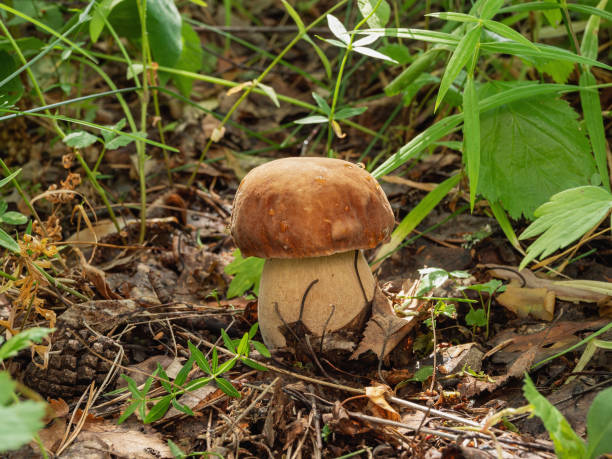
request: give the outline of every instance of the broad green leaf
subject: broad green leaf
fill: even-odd
[[[168,410],[170,406],[171,401],[174,397],[171,395],[167,395],[157,402],[150,410],[143,421],[144,424],[152,423],[160,419],[165,415]]]
[[[0,362],[8,358],[16,355],[21,350],[25,349],[30,346],[33,342],[38,343],[45,337],[54,331],[54,329],[38,327],[34,327],[23,331],[7,340],[0,348]]]
[[[20,100],[24,92],[24,88],[19,76],[15,76],[10,80],[0,87],[0,101],[2,101],[4,105],[13,106],[16,102]],[[0,82],[17,70],[18,66],[12,56],[7,52],[3,50],[0,50]]]
[[[536,46],[521,34],[513,29],[502,23],[496,21],[490,20],[483,20],[484,26],[488,29],[504,37],[534,48],[536,50],[540,51]]]
[[[470,311],[465,315],[466,324],[471,327],[473,326],[484,327],[487,323],[486,312],[483,308],[473,309],[470,305]]]
[[[84,148],[89,146],[93,144],[100,139],[96,136],[85,131],[75,131],[65,136],[62,140],[65,144],[71,147],[78,148]]]
[[[236,353],[239,355],[246,355],[248,348],[249,338],[248,333],[245,333],[241,339],[237,347]]]
[[[524,239],[540,235],[536,241],[527,249],[527,254],[521,263],[520,270],[537,257],[546,257],[558,249],[566,246],[575,241],[591,229],[609,213],[612,208],[612,194],[603,188],[592,186],[584,186],[566,190],[552,196],[549,201],[538,208],[534,214],[537,218],[521,235],[519,239]]]
[[[347,107],[339,110],[334,114],[334,120],[340,120],[345,119],[362,114],[367,110],[367,107],[357,107],[353,108],[351,107]]]
[[[526,373],[523,389],[524,396],[533,407],[533,413],[541,419],[553,442],[555,451],[560,458],[581,458],[585,457],[586,449],[583,441],[573,430],[570,425],[557,408],[538,392],[528,375]]]
[[[378,260],[391,254],[412,231],[450,191],[453,187],[457,185],[462,175],[456,174],[438,185],[435,189],[431,191],[405,216],[400,224],[395,229],[392,234],[389,242],[381,246],[377,251],[374,259]]]
[[[366,23],[371,27],[380,28],[385,27],[389,20],[391,12],[389,4],[384,0],[381,1],[375,11],[374,8],[378,2],[378,0],[358,0],[357,3],[360,11],[364,18],[369,16]]]
[[[236,358],[232,358],[219,366],[216,372],[219,375],[224,373],[232,369],[235,365],[237,361],[237,359]]]
[[[468,62],[470,58],[474,58],[474,54],[478,52],[478,46],[480,38],[481,26],[475,26],[466,33],[459,42],[448,63],[441,81],[440,86],[435,105],[436,110],[453,82],[457,77],[462,69]]]
[[[154,59],[159,65],[171,67],[177,62],[182,52],[181,18],[173,0],[146,0],[146,27],[149,37],[150,48]],[[139,41],[141,37],[141,28],[137,5],[134,0],[123,0],[112,9],[108,18],[118,34],[134,41]]]
[[[120,134],[112,139],[107,143],[106,144],[106,149],[109,150],[113,150],[124,147],[128,145],[135,140],[122,134]]]
[[[8,406],[0,406],[0,452],[16,449],[30,441],[38,431],[44,427],[43,419],[46,411],[46,404],[41,402],[25,401]]]
[[[589,144],[576,119],[577,115],[568,103],[553,96],[540,96],[510,103],[481,114],[481,165],[478,190],[489,202],[499,201],[513,218],[527,217],[532,219],[534,210],[549,199],[552,195],[568,188],[590,184],[590,180],[596,170]],[[487,85],[486,89],[492,89],[500,85]]]
[[[0,216],[0,221],[12,225],[19,225],[27,223],[28,219],[29,218],[19,212],[10,211],[5,213]]]
[[[260,258],[254,257],[243,258],[238,248],[233,253],[234,261],[226,266],[224,270],[226,274],[234,275],[227,292],[227,297],[231,298],[242,295],[248,290],[252,288],[253,292],[257,295],[258,293],[260,280],[265,260]]]
[[[11,378],[10,374],[6,371],[0,371],[0,406],[6,405],[13,401],[14,391],[16,386],[16,382]]]
[[[0,180],[0,188],[4,187],[7,183],[11,182],[21,171],[22,169],[20,168],[13,172],[8,176]]]
[[[478,97],[476,93],[473,75],[469,73],[463,95],[464,121],[463,131],[464,137],[464,156],[466,163],[469,182],[470,200],[470,209],[473,211],[476,198],[480,166],[481,159],[480,156],[480,116],[478,108]]]
[[[188,23],[184,22],[181,27],[182,50],[180,55],[173,67],[176,69],[197,73],[202,67],[204,56],[204,52],[198,35]],[[174,74],[171,78],[183,96],[188,97],[190,96],[193,84],[193,79],[183,75]]]
[[[114,130],[110,131],[102,130],[100,132],[103,138],[105,143],[108,142],[114,138],[118,135],[115,131],[121,131],[126,124],[126,119],[125,117],[120,119],[117,123],[113,125],[108,125],[104,127]]]
[[[249,339],[252,339],[256,334],[258,330],[259,324],[258,326],[258,322],[255,322],[250,328],[248,333]]]
[[[612,386],[602,391],[596,396],[591,405],[587,417],[587,458],[597,458],[604,454],[612,453],[612,422],[610,422],[610,414],[612,411]]]
[[[227,395],[231,397],[238,398],[242,398],[240,393],[228,380],[218,377],[220,378],[215,378],[215,382],[220,389]]]
[[[314,124],[327,123],[330,121],[327,117],[319,115],[312,115],[294,121],[294,123],[299,124]]]
[[[89,32],[92,43],[96,43],[105,25],[105,19],[107,18],[116,2],[115,0],[101,0],[94,8],[91,19],[89,25]]]
[[[339,40],[345,44],[348,44],[350,41],[350,36],[347,31],[343,24],[334,16],[328,13],[327,18],[328,26],[330,30]]]
[[[288,13],[296,24],[300,33],[305,33],[305,26],[301,18],[295,9],[285,0],[281,0],[283,5],[284,6]]]

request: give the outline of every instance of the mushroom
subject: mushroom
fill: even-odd
[[[299,340],[304,333],[323,339],[339,331],[360,333],[369,314],[375,287],[373,275],[360,249],[371,249],[388,239],[394,224],[394,217],[388,201],[378,182],[365,170],[359,166],[339,159],[299,157],[274,160],[252,170],[241,181],[234,200],[231,222],[231,235],[244,256],[256,256],[266,259],[260,283],[258,308],[259,326],[265,344],[270,348],[285,347],[289,335]]]

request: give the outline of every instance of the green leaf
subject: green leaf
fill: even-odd
[[[480,146],[481,139],[480,128],[480,116],[478,106],[478,97],[476,93],[473,74],[469,73],[464,90],[463,97],[464,119],[463,133],[464,135],[464,156],[466,163],[469,182],[470,200],[470,209],[473,211],[476,198],[481,159]]]
[[[557,455],[562,458],[585,458],[586,450],[584,443],[573,430],[567,421],[554,405],[538,392],[528,375],[526,373],[523,389],[524,396],[533,407],[533,413],[541,419],[553,442]]]
[[[263,356],[267,358],[271,358],[271,354],[270,352],[265,345],[265,344],[255,340],[251,340],[251,343],[256,350]]]
[[[245,333],[241,339],[237,347],[236,353],[239,355],[246,355],[248,351],[249,338],[248,333]]]
[[[24,92],[24,88],[19,76],[15,76],[1,87],[0,88],[0,102],[2,105],[13,106],[16,102],[20,100]],[[3,81],[7,77],[17,70],[18,66],[12,56],[4,50],[0,50],[0,76],[0,81]]]
[[[248,358],[243,358],[242,357],[241,362],[250,367],[258,371],[268,371],[268,368],[260,364],[259,363]]]
[[[179,411],[184,413],[190,416],[194,416],[195,415],[193,411],[186,405],[180,403],[175,399],[173,397],[172,402],[172,406]]]
[[[314,124],[327,123],[330,121],[327,117],[319,115],[312,115],[299,119],[295,120],[294,123],[299,124]]]
[[[461,22],[467,22],[476,23],[480,21],[480,19],[474,16],[468,14],[453,12],[439,12],[435,13],[430,13],[426,15],[428,16],[438,18],[443,20]]]
[[[191,356],[195,361],[198,366],[201,370],[210,375],[213,375],[209,364],[206,358],[202,352],[194,345],[190,342],[188,342],[188,346]]]
[[[0,188],[4,187],[7,183],[11,182],[21,171],[22,169],[20,168],[13,172],[8,176],[0,180]]]
[[[233,252],[234,260],[224,268],[225,273],[236,276],[232,280],[228,289],[227,297],[230,298],[243,295],[248,289],[252,288],[255,294],[258,294],[260,280],[265,260],[260,258],[254,257],[243,258],[238,248]]]
[[[4,406],[8,404],[12,401],[14,396],[14,392],[16,385],[15,381],[13,381],[9,373],[3,370],[0,374],[0,406]]]
[[[435,105],[435,110],[437,110],[447,91],[462,69],[468,62],[471,58],[474,59],[474,55],[478,53],[478,45],[480,40],[481,26],[475,26],[466,33],[459,42],[448,63],[441,81],[440,86]]]
[[[237,398],[241,398],[241,394],[229,381],[223,378],[219,377],[215,378],[215,382],[219,388],[227,395],[231,397]]]
[[[212,351],[211,368],[213,373],[217,373],[218,361],[218,352],[216,347],[213,347]]]
[[[362,114],[367,110],[367,107],[346,107],[338,110],[334,115],[334,120],[340,120],[345,119]]]
[[[604,454],[612,453],[612,422],[610,422],[610,414],[612,411],[612,386],[602,391],[596,396],[591,405],[587,417],[587,458],[596,458]]]
[[[405,216],[400,224],[396,227],[391,236],[391,240],[378,249],[374,258],[379,259],[388,255],[396,249],[412,230],[416,228],[418,225],[445,196],[449,193],[452,188],[458,184],[461,176],[459,173],[447,179],[430,192]]]
[[[280,107],[279,101],[276,93],[273,87],[264,84],[260,82],[257,82],[257,87],[261,89],[272,101],[276,107]]]
[[[177,375],[174,382],[176,386],[182,386],[185,382],[186,381],[190,371],[191,371],[195,359],[191,356],[190,357],[185,363]]]
[[[501,36],[525,45],[531,47],[539,52],[539,48],[518,32],[504,24],[496,21],[490,20],[483,20],[483,23],[486,28],[500,35]]]
[[[324,98],[323,98],[315,92],[312,92],[312,96],[318,106],[324,114],[329,115],[331,111],[331,109],[327,102],[326,102]]]
[[[472,285],[465,287],[465,289],[473,290],[479,292],[483,292],[487,293],[491,295],[498,291],[502,291],[501,286],[502,288],[503,284],[500,280],[496,279],[492,279],[485,283]]]
[[[258,330],[258,322],[255,322],[250,328],[248,333],[249,339],[252,339],[256,334]]]
[[[109,150],[113,150],[124,147],[128,145],[135,140],[127,136],[121,134],[106,143],[106,149]]]
[[[606,147],[606,137],[599,93],[597,89],[593,90],[584,90],[580,91],[580,98],[585,122],[593,150],[596,165],[602,184],[610,192],[610,182],[608,170]],[[582,74],[579,81],[580,87],[595,86],[597,82],[591,71],[587,69]]]
[[[146,0],[146,28],[149,35],[150,48],[154,59],[159,65],[170,67],[177,62],[182,52],[181,18],[173,0]],[[141,25],[135,0],[123,0],[112,9],[109,20],[119,35],[123,36],[138,42],[141,37]]]
[[[158,362],[157,364],[157,373],[159,377],[159,382],[168,393],[172,393],[172,386],[170,382],[170,380],[167,374],[163,368]]]
[[[509,242],[518,250],[522,250],[518,238],[506,213],[499,202],[493,202],[489,201],[489,205],[493,214],[505,235]]]
[[[301,18],[295,9],[285,0],[281,0],[283,5],[287,11],[288,13],[296,24],[300,33],[305,33],[305,26]]]
[[[371,57],[395,63],[397,64],[397,61],[375,50],[366,47],[360,46],[356,46],[352,48],[354,52],[355,52]]]
[[[143,421],[144,424],[152,423],[160,419],[165,415],[168,410],[170,406],[171,401],[173,398],[173,394],[165,396],[155,404],[147,414]]]
[[[188,456],[185,455],[185,454],[172,440],[168,439],[167,442],[168,442],[168,446],[172,455],[173,455],[174,459],[183,459]]]
[[[118,425],[122,423],[132,415],[140,405],[141,404],[140,400],[136,400],[131,403],[121,415],[118,419],[117,422]]]
[[[313,47],[321,62],[325,70],[327,78],[330,79],[332,78],[332,72],[331,65],[326,55],[316,43],[306,34],[301,38],[309,43]]]
[[[227,349],[231,351],[232,353],[236,353],[236,349],[232,339],[228,336],[225,330],[226,329],[221,329],[221,335],[225,345]]]
[[[75,131],[65,136],[62,140],[65,144],[71,147],[78,148],[84,148],[89,146],[100,140],[98,137],[85,131]]]
[[[177,61],[172,68],[196,73],[201,70],[203,64],[204,52],[198,35],[188,23],[183,22],[181,29],[182,51]],[[186,97],[190,97],[194,80],[184,75],[173,74],[172,79],[182,95]]]
[[[106,125],[105,127],[113,130],[113,131],[101,130],[100,129],[100,133],[105,143],[107,143],[114,138],[120,134],[117,132],[112,132],[115,131],[121,131],[126,124],[126,118],[124,117],[119,120],[116,124],[112,125]]]
[[[541,235],[527,250],[527,254],[521,263],[520,269],[524,268],[528,263],[538,257],[542,258],[549,255],[558,249],[566,246],[575,241],[600,222],[612,208],[612,194],[601,187],[589,186],[584,186],[566,190],[552,196],[549,201],[538,208],[534,214],[537,218],[521,235],[519,240]]]
[[[429,365],[426,365],[421,368],[415,372],[411,380],[419,382],[423,382],[433,375],[433,366]]]
[[[0,221],[12,225],[19,225],[27,223],[28,219],[29,218],[19,212],[10,211],[5,213],[0,216]]]
[[[503,4],[505,0],[489,0],[482,3],[480,12],[479,13],[480,18],[486,20],[490,19],[496,15]]]
[[[0,247],[3,247],[15,253],[20,254],[20,248],[16,241],[6,232],[0,228]]]
[[[482,327],[486,326],[487,322],[486,314],[485,310],[481,308],[479,309],[473,309],[470,305],[470,311],[466,314],[465,318],[467,326],[477,326]]]
[[[92,43],[96,43],[105,25],[105,20],[110,13],[113,7],[113,3],[116,3],[115,0],[102,0],[95,5],[89,25],[89,32]]]
[[[378,2],[378,0],[358,0],[357,3],[360,11],[364,18],[370,16],[367,20],[367,24],[371,27],[376,28],[380,28],[385,27],[389,20],[391,12],[389,4],[384,0],[382,0],[375,11],[374,8]]]
[[[44,338],[54,331],[54,329],[39,327],[35,327],[22,331],[9,339],[0,347],[0,362],[8,358],[15,356],[20,350],[28,348],[33,342],[38,343]]]
[[[590,184],[590,180],[596,169],[589,144],[576,119],[577,115],[568,103],[553,96],[541,96],[510,103],[481,114],[481,164],[478,191],[491,202],[499,201],[513,218],[527,217],[532,218],[534,210],[556,193],[568,188]]]
[[[43,419],[46,411],[46,404],[41,402],[25,401],[8,406],[0,406],[0,452],[16,449],[29,442],[39,430],[44,427]]]

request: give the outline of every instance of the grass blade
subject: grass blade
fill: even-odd
[[[477,50],[480,39],[481,26],[476,26],[467,32],[459,42],[455,50],[452,55],[443,75],[436,101],[434,110],[436,111],[451,85],[470,58],[472,58]]]
[[[464,137],[464,152],[469,182],[470,202],[470,208],[473,212],[477,191],[478,180],[480,168],[480,114],[478,108],[478,97],[476,93],[473,75],[469,73],[464,90],[463,97],[464,121],[463,131]]]
[[[503,208],[499,202],[493,202],[489,201],[489,205],[493,213],[493,214],[505,235],[508,240],[513,246],[516,249],[522,254],[524,255],[524,251],[520,245],[518,238],[506,213]]]

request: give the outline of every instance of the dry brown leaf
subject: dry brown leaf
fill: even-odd
[[[555,292],[544,288],[521,288],[516,285],[510,284],[503,293],[496,297],[498,302],[521,318],[525,318],[529,315],[534,318],[547,321],[551,321],[554,317],[555,299]]]
[[[390,406],[385,397],[385,395],[393,396],[390,389],[387,385],[380,384],[375,386],[369,386],[365,388],[365,393],[369,401],[368,407],[374,416],[375,416],[396,421],[400,421],[400,415]]]
[[[377,285],[375,292],[372,307],[372,316],[366,325],[363,338],[349,359],[356,359],[362,354],[368,351],[372,351],[381,359],[387,356],[401,341],[412,329],[417,323],[415,316],[404,318],[398,317],[393,309],[391,302]]]
[[[89,264],[80,250],[76,246],[73,250],[76,252],[79,258],[83,275],[93,284],[100,295],[104,298],[110,300],[117,299],[121,299],[121,296],[115,293],[110,287],[106,281],[106,275],[104,271]]]

